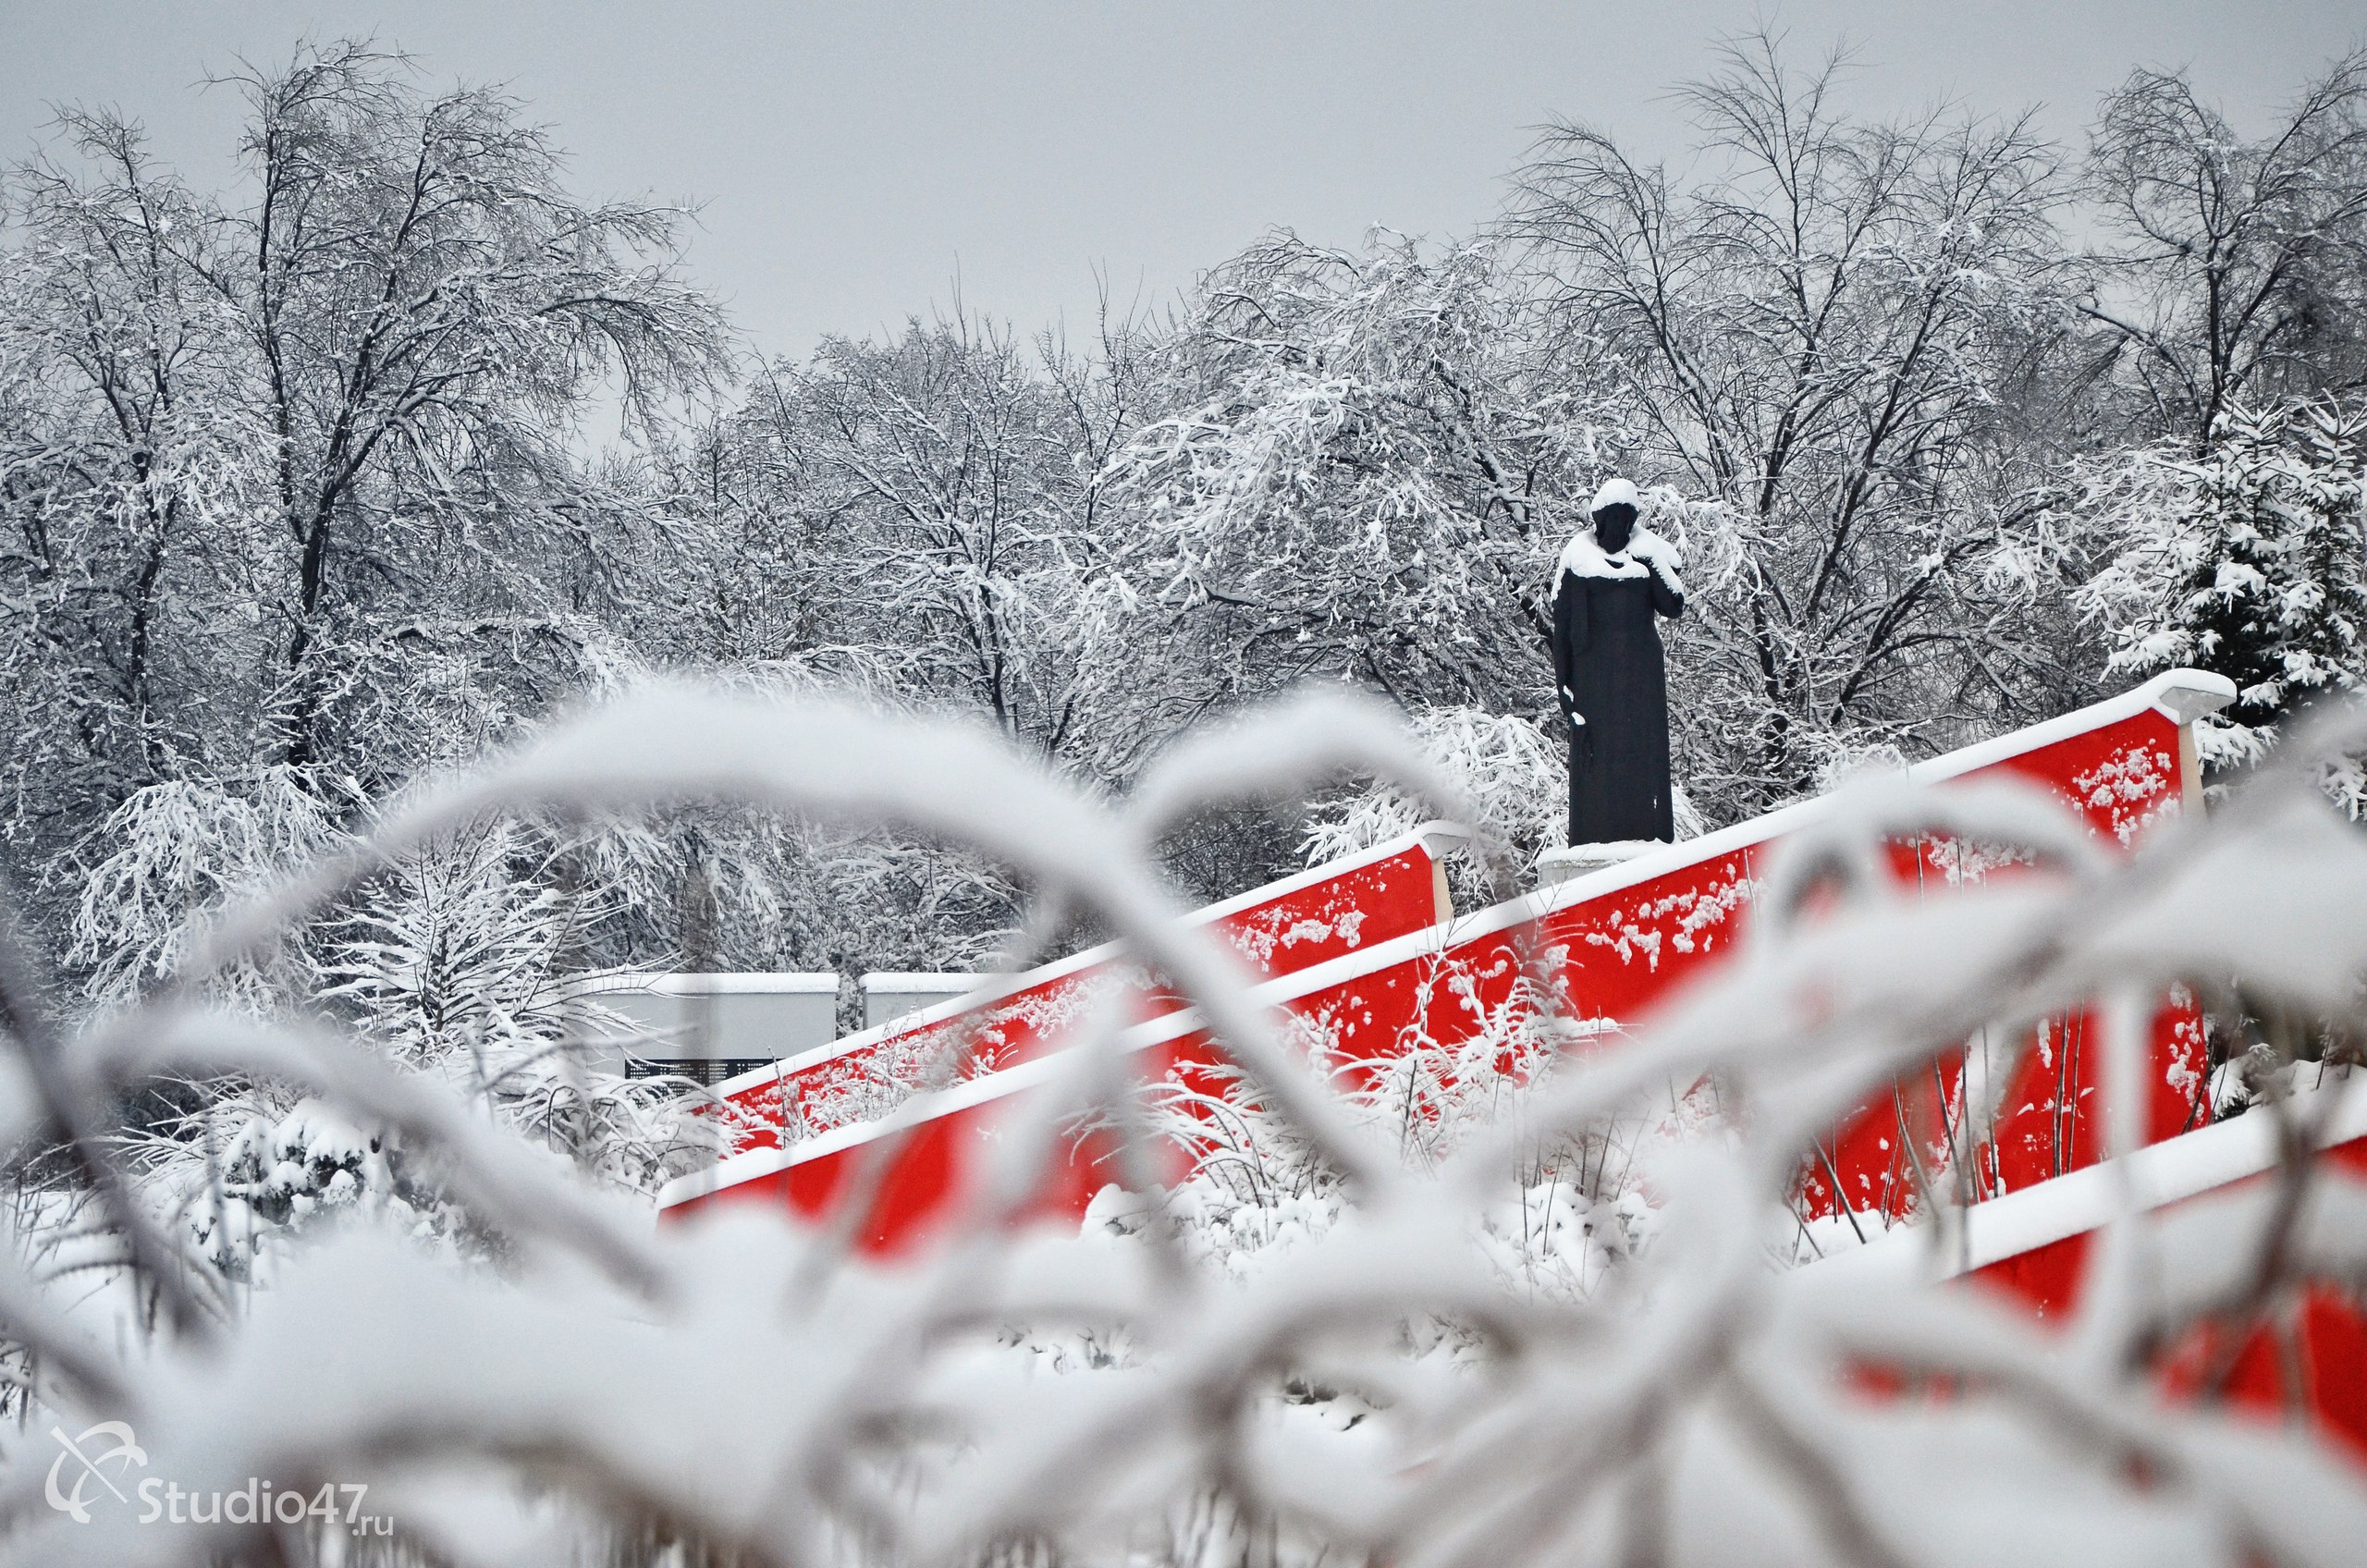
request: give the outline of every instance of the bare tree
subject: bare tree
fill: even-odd
[[[666,594],[625,619],[629,638],[653,663],[716,663],[774,686],[852,685],[884,704],[956,712],[987,722],[1067,771],[1096,769],[1113,717],[1090,680],[1105,652],[1086,587],[1106,567],[1124,521],[1107,508],[1102,472],[1110,449],[1133,430],[1142,382],[1136,326],[1106,315],[1093,342],[1074,349],[1049,333],[1032,341],[959,311],[882,340],[828,339],[807,362],[778,361],[753,377],[742,404],[668,455],[665,480],[686,546],[672,562]],[[727,914],[760,895],[755,880],[773,881],[770,929],[728,918],[729,949],[746,958],[844,969],[956,967],[986,961],[1020,915],[1019,889],[976,857],[923,841],[857,840],[824,829],[788,832],[744,817],[707,821],[724,863],[742,873],[724,902]]]
[[[1523,170],[1502,231],[1527,262],[1551,349],[1568,379],[1616,392],[1624,403],[1626,464],[1711,505],[1692,521],[1696,618],[1681,632],[1679,675],[1692,720],[1684,748],[1697,791],[1723,812],[1744,812],[1812,785],[1830,762],[1872,742],[1930,747],[1979,722],[2061,703],[2058,661],[2019,609],[1982,593],[1976,566],[2047,455],[2002,408],[2039,388],[2054,345],[2062,251],[2050,220],[2055,162],[2022,120],[1985,121],[1941,110],[1895,125],[1850,119],[1839,104],[1840,61],[1800,75],[1763,33],[1731,44],[1719,72],[1679,92],[1701,129],[1699,180],[1634,163],[1603,130],[1570,122],[1551,129]]]
[[[1099,472],[1110,446],[1131,427],[1130,389],[1119,374],[1127,336],[1113,326],[1098,354],[1079,357],[960,313],[883,342],[829,339],[808,364],[775,364],[717,442],[720,512],[750,520],[742,540],[755,551],[732,564],[742,594],[765,596],[714,618],[712,634],[753,659],[823,661],[901,698],[973,710],[1051,756],[1066,753],[1079,733],[1080,586],[1108,555],[1114,529],[1102,503]]]
[[[44,851],[76,839],[131,791],[168,778],[235,774],[276,762],[348,771],[381,790],[453,747],[477,744],[580,683],[608,633],[598,620],[646,581],[661,512],[630,470],[584,460],[584,420],[614,404],[631,435],[649,435],[728,370],[720,316],[678,273],[679,211],[645,203],[586,204],[564,188],[559,153],[510,100],[484,90],[418,91],[402,58],[343,43],[304,51],[286,70],[239,76],[251,113],[241,145],[251,180],[235,202],[195,193],[145,155],[137,125],[114,114],[68,112],[60,145],[11,175],[15,243],[0,274],[0,504],[12,534],[8,702],[55,782],[15,796]]]
[[[1126,549],[1127,624],[1134,646],[1159,649],[1169,729],[1220,705],[1312,679],[1346,679],[1386,692],[1406,707],[1472,705],[1494,712],[1543,713],[1551,680],[1545,650],[1547,565],[1571,523],[1570,492],[1591,459],[1589,391],[1541,378],[1489,245],[1437,249],[1383,231],[1355,252],[1316,247],[1284,232],[1261,242],[1206,279],[1201,303],[1164,351],[1170,413],[1145,425],[1113,463],[1113,485],[1134,521]]]
[[[2091,138],[2088,183],[2114,240],[2092,260],[2099,276],[2083,307],[2133,377],[2154,427],[2203,445],[2232,404],[2316,393],[2347,393],[2367,383],[2367,337],[2360,317],[2367,295],[2367,51],[2348,55],[2306,87],[2263,139],[2247,141],[2198,96],[2184,72],[2139,71],[2106,99]]]

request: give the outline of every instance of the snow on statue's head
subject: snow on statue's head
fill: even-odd
[[[1613,477],[1605,481],[1595,495],[1589,509],[1598,543],[1606,553],[1616,555],[1628,545],[1640,505],[1640,498],[1635,485],[1625,477]]]

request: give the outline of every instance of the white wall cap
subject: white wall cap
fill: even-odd
[[[2154,704],[2176,722],[2185,726],[2219,710],[2235,701],[2238,692],[2231,680],[2213,673],[2191,669],[2179,669],[2168,672],[2154,682]]]

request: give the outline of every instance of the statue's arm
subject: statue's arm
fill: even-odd
[[[1674,619],[1682,614],[1684,591],[1679,570],[1680,560],[1674,548],[1649,531],[1639,529],[1630,545],[1630,552],[1650,569],[1648,574],[1653,608],[1661,616]]]
[[[1663,573],[1656,570],[1650,575],[1653,607],[1661,616],[1674,619],[1681,616],[1684,604],[1682,590],[1671,582]]]
[[[1585,583],[1573,574],[1564,571],[1559,578],[1553,602],[1553,625],[1552,646],[1558,701],[1564,715],[1574,727],[1583,725],[1586,719],[1575,707],[1574,679],[1576,663],[1587,648],[1589,627]]]

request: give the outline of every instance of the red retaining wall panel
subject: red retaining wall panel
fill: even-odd
[[[2163,1349],[2152,1361],[2160,1387],[2173,1400],[2220,1400],[2230,1411],[2273,1422],[2300,1418],[2356,1462],[2367,1466],[2367,1315],[2355,1293],[2323,1281],[2272,1304],[2265,1321],[2204,1324]],[[2083,1300],[2097,1235],[2117,1211],[2123,1173],[2100,1163],[1973,1207],[1964,1214],[1964,1256],[1955,1276],[2016,1304],[2041,1319],[2066,1324]],[[2271,1181],[2280,1151],[2268,1111],[2257,1110],[2144,1149],[2131,1158],[2128,1178],[2144,1210],[2160,1213]],[[2305,1123],[2324,1107],[2319,1096],[2351,1092],[2337,1105],[2316,1160],[2324,1174],[2367,1181],[2367,1096],[2336,1084],[2304,1092],[2296,1118]],[[1922,1234],[1903,1231],[1814,1267],[1913,1273],[1929,1265]],[[1904,1386],[1895,1375],[1874,1370],[1862,1380],[1869,1392],[1895,1396]]]
[[[980,1076],[1031,1059],[1100,1008],[1115,1002],[1132,1023],[1172,1011],[1179,1003],[1113,944],[1106,944],[1002,981],[985,1003],[960,998],[724,1083],[715,1090],[739,1129],[741,1148],[777,1147],[785,1115],[798,1139],[876,1120],[924,1087]],[[1438,847],[1454,832],[1435,825],[1196,912],[1190,923],[1208,925],[1258,977],[1284,975],[1433,926],[1451,916]]]

